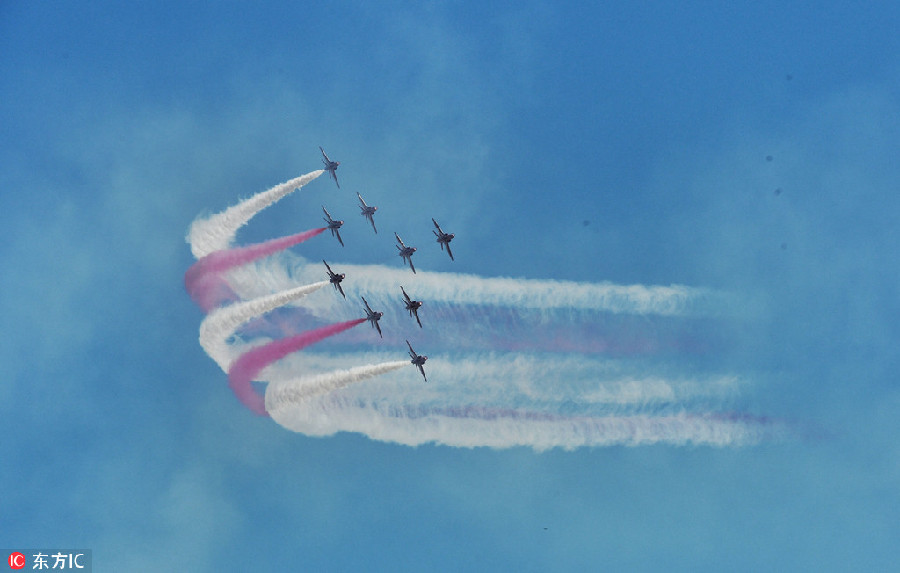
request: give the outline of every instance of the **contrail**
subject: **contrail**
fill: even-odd
[[[329,284],[328,280],[312,284],[300,286],[295,288],[252,300],[223,307],[213,311],[201,322],[199,339],[201,345],[210,357],[223,369],[227,373],[233,359],[233,352],[227,342],[240,326],[255,318],[307,295]]]
[[[468,274],[419,271],[414,279],[407,270],[376,265],[339,264],[349,279],[345,286],[364,294],[374,304],[382,305],[399,297],[399,285],[407,285],[410,295],[433,304],[450,304],[466,306],[515,308],[524,311],[587,311],[620,314],[669,316],[675,317],[712,316],[729,313],[729,296],[711,290],[680,285],[661,286],[619,285],[608,283],[581,283],[569,281],[504,278],[485,278]],[[229,274],[230,282],[242,298],[252,298],[266,293],[267,288],[282,289],[289,288],[298,282],[309,282],[318,269],[306,263],[304,258],[290,254],[289,262],[275,261],[260,264],[252,269],[237,269]],[[347,308],[332,299],[310,307],[318,316],[327,317]],[[287,266],[293,270],[289,275],[286,271]]]
[[[746,382],[737,377],[712,374],[676,377],[668,376],[649,367],[636,369],[633,360],[614,360],[580,356],[513,353],[479,353],[461,354],[454,352],[428,364],[429,376],[434,382],[424,383],[407,360],[400,363],[411,367],[399,376],[379,379],[344,391],[344,396],[416,407],[423,404],[434,405],[441,404],[448,408],[464,404],[534,411],[554,411],[587,416],[671,413],[728,404],[738,397]],[[391,358],[389,353],[354,352],[328,355],[305,353],[288,357],[265,371],[273,392],[278,388],[291,388],[297,382],[298,372],[338,372],[349,362],[379,363]],[[308,380],[307,374],[302,376],[303,384]]]
[[[233,362],[228,371],[229,385],[242,403],[255,413],[262,416],[267,415],[263,396],[257,393],[250,384],[265,367],[291,354],[319,341],[353,327],[366,321],[366,319],[358,319],[350,321],[334,324],[284,339],[274,341],[246,352]]]
[[[412,297],[426,302],[420,311],[426,344],[448,344],[460,349],[490,348],[499,350],[597,353],[611,355],[647,355],[668,352],[706,353],[723,345],[727,330],[702,328],[719,313],[726,314],[724,301],[727,297],[709,290],[686,287],[655,287],[576,283],[561,281],[532,281],[525,279],[487,279],[471,275],[422,271],[413,279],[407,270],[370,266],[341,264],[339,268],[348,275],[342,286],[350,300],[363,295],[376,310],[387,311],[383,322],[385,341],[402,343],[404,322],[400,285],[405,285]],[[227,274],[228,285],[241,299],[250,299],[317,280],[321,277],[321,269],[293,253],[286,253],[281,257],[234,269]],[[319,324],[358,317],[359,309],[336,297],[317,297],[305,301],[301,307],[290,311]],[[359,331],[341,340],[346,345],[369,340]],[[517,296],[508,292],[510,283],[516,285]],[[494,303],[480,303],[478,297],[483,296]]]
[[[218,275],[234,268],[270,255],[293,246],[322,233],[327,228],[319,228],[245,247],[213,252],[205,256],[192,265],[185,273],[185,287],[194,302],[207,312],[226,301],[228,294],[233,292]]]
[[[410,373],[410,380],[383,379],[356,386],[357,373],[371,373],[367,367],[331,372],[312,378],[290,379],[290,373],[305,369],[330,368],[353,357],[318,358],[305,363],[306,368],[288,364],[276,373],[266,390],[265,405],[273,420],[290,430],[323,437],[343,430],[363,433],[373,439],[411,445],[430,443],[467,447],[484,446],[502,448],[527,445],[539,451],[556,446],[568,449],[582,446],[637,445],[654,444],[732,446],[753,444],[779,435],[783,428],[778,421],[742,416],[689,413],[686,408],[720,403],[736,393],[737,380],[730,378],[671,381],[650,376],[639,380],[626,374],[620,361],[581,360],[572,358],[543,358],[521,355],[496,356],[486,359],[453,360],[442,358],[430,377],[440,381],[426,384]],[[561,414],[572,407],[585,414]],[[609,382],[603,382],[602,370],[608,370]],[[407,361],[398,361],[396,368],[410,365]],[[602,377],[590,382],[591,371]]]
[[[342,370],[337,370],[316,376],[289,381],[271,382],[267,387],[265,397],[266,410],[272,415],[273,411],[279,411],[301,403],[311,397],[330,393],[355,383],[399,369],[410,364],[408,360],[401,360],[363,366]]]
[[[192,253],[195,258],[199,259],[213,252],[227,249],[233,240],[237,230],[245,224],[257,213],[297,189],[307,184],[322,174],[325,170],[317,170],[275,186],[268,190],[257,194],[222,212],[203,219],[196,220],[192,223],[186,240],[191,246]]]
[[[681,414],[669,416],[636,415],[632,416],[574,417],[546,415],[513,410],[493,411],[474,408],[450,410],[437,408],[407,409],[392,403],[366,402],[341,396],[327,395],[280,403],[269,411],[273,419],[285,428],[308,435],[323,436],[342,431],[359,432],[373,439],[413,446],[431,443],[460,447],[482,447],[505,448],[519,446],[529,446],[538,451],[559,447],[569,450],[584,446],[631,446],[655,444],[729,446],[754,444],[779,432],[778,427],[746,420],[737,420],[707,415]]]

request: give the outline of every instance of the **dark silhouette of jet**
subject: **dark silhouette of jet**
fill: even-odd
[[[437,241],[440,245],[443,251],[445,244],[448,254],[453,261],[454,259],[452,252],[450,248],[450,243],[455,236],[455,234],[449,233],[444,233],[438,223],[432,218],[433,223],[436,228],[433,232],[437,238]]]
[[[379,323],[380,318],[383,316],[383,312],[376,312],[372,310],[364,297],[361,297],[365,305],[366,314],[366,318],[378,332],[381,338],[383,337],[381,329]]]
[[[428,357],[424,355],[418,355],[413,349],[410,344],[408,340],[406,340],[407,344],[409,348],[409,354],[411,358],[411,363],[416,366],[423,376],[423,377],[427,383],[427,378],[424,371],[424,365]]]
[[[325,167],[325,171],[329,172],[334,180],[339,189],[340,187],[336,174],[336,170],[339,166],[340,162],[330,160],[324,151],[321,146],[319,148],[322,154],[323,158],[322,160]]]
[[[341,238],[339,231],[344,222],[342,219],[337,221],[333,220],[326,208],[323,206],[323,211],[327,217],[323,218],[326,222],[333,236],[337,238],[343,248],[344,244]]]
[[[357,193],[359,200],[361,210],[361,214],[370,222],[376,234],[377,234],[377,230],[374,223],[373,216],[377,210],[377,207],[373,206],[368,206],[359,193]]]
[[[406,262],[408,262],[411,269],[415,274],[416,272],[414,266],[411,259],[412,255],[418,250],[414,247],[407,247],[397,233],[395,231],[395,235],[397,242],[398,240],[399,245],[395,245],[399,251],[398,255]]]
[[[329,281],[342,296],[345,298],[347,297],[342,289],[340,282],[347,276],[343,273],[339,274],[333,272],[331,268],[324,259],[323,262],[327,268],[327,273],[329,277]]]
[[[405,305],[406,310],[408,310],[411,317],[414,316],[421,329],[422,325],[418,316],[418,309],[424,304],[420,301],[416,300],[412,300],[406,292],[404,288],[401,285],[401,289],[405,300],[403,301]]]

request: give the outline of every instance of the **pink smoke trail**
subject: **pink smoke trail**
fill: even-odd
[[[274,341],[265,345],[248,351],[235,360],[228,371],[229,385],[239,400],[253,412],[262,416],[268,416],[265,406],[264,397],[254,390],[251,383],[264,368],[290,354],[367,321],[363,318],[329,325],[291,337]]]
[[[300,233],[244,247],[213,252],[194,263],[185,273],[185,288],[192,299],[204,312],[208,312],[228,300],[232,300],[237,298],[227,283],[220,275],[228,270],[270,255],[300,243],[323,232],[327,228],[317,228]]]

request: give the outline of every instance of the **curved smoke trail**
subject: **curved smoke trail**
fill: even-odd
[[[215,360],[223,370],[227,372],[234,358],[229,351],[228,339],[234,335],[238,328],[253,319],[305,296],[329,284],[328,280],[301,286],[243,302],[217,309],[208,315],[200,325],[200,343],[209,356]]]
[[[277,340],[244,353],[231,365],[228,371],[229,385],[242,402],[252,411],[260,415],[267,415],[263,397],[253,390],[251,383],[266,366],[279,360],[310,345],[362,323],[366,319],[358,319],[324,327],[285,339]]]
[[[194,223],[187,238],[198,261],[185,277],[187,291],[209,314],[201,326],[201,346],[228,374],[230,385],[243,404],[259,415],[269,415],[285,428],[315,436],[353,430],[377,439],[412,445],[432,442],[454,446],[529,446],[535,448],[654,444],[748,445],[780,434],[779,423],[743,414],[716,413],[736,396],[741,379],[730,375],[673,373],[666,356],[709,351],[718,343],[709,322],[732,316],[730,299],[718,292],[690,287],[599,284],[501,278],[421,271],[413,278],[406,270],[370,265],[341,265],[347,299],[322,291],[321,269],[290,253],[261,259],[291,245],[303,233],[255,246],[228,250],[237,230],[258,211],[321,174],[320,170],[274,187],[222,212]],[[413,332],[416,348],[445,349],[445,354],[428,362],[430,383],[425,384],[407,360],[396,360],[405,332]],[[368,329],[324,340],[363,322],[359,295],[386,313],[381,322],[386,337],[380,340]],[[398,295],[402,283],[414,297],[427,302],[422,310],[424,329],[406,320]],[[328,346],[329,353],[292,353],[318,341]],[[374,340],[390,346],[392,354],[367,352]],[[255,380],[268,383],[263,397],[250,384]]]
[[[207,312],[237,296],[220,275],[227,271],[281,251],[322,233],[326,228],[319,228],[245,247],[213,252],[200,259],[185,272],[185,287],[194,302]]]
[[[197,219],[192,223],[186,240],[190,244],[192,253],[195,258],[200,259],[214,252],[228,249],[238,229],[248,222],[251,218],[259,212],[288,194],[304,186],[321,175],[325,170],[317,170],[277,185],[217,214],[204,219]]]

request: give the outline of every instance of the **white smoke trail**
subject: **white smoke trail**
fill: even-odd
[[[498,412],[461,410],[443,413],[439,410],[408,410],[397,406],[393,401],[365,402],[333,395],[310,397],[290,404],[290,408],[279,405],[268,411],[273,419],[285,428],[308,435],[325,436],[341,431],[358,432],[373,439],[414,446],[430,443],[459,447],[483,447],[504,448],[527,445],[538,451],[559,447],[569,450],[582,446],[643,445],[653,444],[730,446],[754,444],[770,434],[771,430],[743,421],[682,413],[670,416],[651,416],[645,415],[590,417],[534,416],[518,410]]]
[[[449,304],[485,307],[501,307],[542,311],[567,310],[642,315],[677,316],[708,316],[727,312],[732,306],[727,295],[707,289],[676,285],[666,286],[620,285],[609,283],[580,283],[568,281],[502,278],[485,278],[467,274],[420,271],[414,277],[407,270],[376,265],[356,265],[332,263],[332,267],[347,275],[343,287],[350,298],[362,293],[373,304],[382,305],[400,298],[400,285],[404,285],[412,297],[424,300],[429,304]],[[241,298],[252,298],[319,279],[324,271],[318,264],[306,264],[305,259],[291,253],[285,253],[280,257],[260,261],[256,264],[231,271],[228,275],[229,284]],[[346,317],[349,309],[337,299],[320,298],[306,306],[315,316],[329,320]]]
[[[255,214],[292,192],[307,184],[322,174],[325,170],[317,170],[277,185],[266,191],[257,194],[221,212],[204,219],[197,219],[192,224],[186,239],[190,245],[193,256],[198,259],[211,253],[229,248],[238,229],[248,222]]]
[[[408,370],[392,377],[381,378],[343,390],[344,397],[372,402],[385,401],[411,408],[424,407],[448,408],[464,404],[476,404],[488,407],[601,415],[680,411],[701,406],[728,404],[736,398],[744,382],[737,377],[716,375],[673,377],[647,367],[640,373],[630,361],[603,359],[581,356],[514,353],[482,353],[433,356],[426,365],[430,381],[426,384],[408,361],[400,362],[408,366]],[[347,363],[360,362],[370,363],[387,362],[392,354],[363,352],[348,354],[303,353],[288,357],[266,369],[265,378],[282,389],[305,382],[297,380],[298,372],[329,372],[343,369]]]
[[[774,431],[753,422],[686,413],[693,403],[709,402],[720,405],[734,396],[741,381],[732,376],[673,380],[655,376],[635,377],[621,361],[505,354],[440,360],[432,366],[431,383],[422,382],[407,361],[328,372],[319,376],[296,379],[297,372],[335,368],[349,361],[374,358],[367,354],[327,356],[304,354],[272,367],[267,373],[266,409],[274,420],[289,430],[320,436],[346,431],[359,432],[375,439],[413,445],[431,442],[454,446],[484,446],[495,447],[530,446],[538,450],[554,447],[569,449],[581,446],[638,445],[659,443],[725,446],[753,444]],[[410,366],[409,372],[398,378],[382,378],[357,385],[363,376],[376,376],[380,366],[390,370]],[[575,411],[564,414],[567,405]]]
[[[256,317],[301,298],[329,284],[328,280],[302,286],[220,308],[210,313],[201,323],[199,339],[201,345],[209,356],[227,373],[232,362],[239,354],[228,344],[228,340],[239,327]]]
[[[403,360],[373,364],[347,369],[336,370],[316,376],[288,381],[272,382],[267,386],[265,398],[267,411],[271,412],[281,410],[295,406],[314,396],[324,395],[364,380],[396,370],[408,365],[408,361]]]

